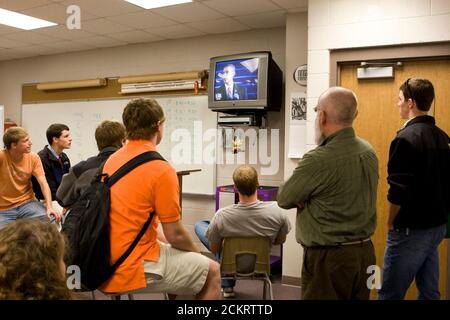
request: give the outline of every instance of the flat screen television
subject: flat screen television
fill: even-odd
[[[211,110],[216,111],[233,114],[254,113],[269,111],[279,111],[281,107],[282,89],[282,72],[273,59],[269,51],[251,52],[224,56],[214,57],[210,59],[210,74],[208,88],[208,105]]]

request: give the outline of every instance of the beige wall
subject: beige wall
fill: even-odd
[[[294,81],[293,74],[295,69],[299,66],[307,63],[307,30],[307,13],[296,13],[287,15],[286,26],[286,47],[285,84],[285,110],[289,110],[289,105],[290,97],[292,92],[305,92],[307,88],[301,86]],[[302,249],[295,239],[295,231],[296,209],[286,211],[289,216],[292,226],[292,230],[288,235],[287,240],[283,247],[283,277],[300,278],[302,259]],[[285,162],[284,163],[284,180],[288,179],[297,165],[299,159],[289,159],[287,156],[288,152],[287,147],[284,153]],[[288,132],[290,117],[289,112],[285,112],[284,117],[286,132],[284,139],[285,146],[289,146],[289,136]]]
[[[308,87],[307,100],[308,110],[307,141],[307,150],[315,147],[314,138],[314,126],[315,114],[312,109],[315,105],[320,94],[329,87],[330,73],[330,56],[329,51],[333,49],[352,48],[446,41],[450,41],[450,0],[419,0],[381,1],[369,0],[365,1],[355,0],[315,0],[308,3]]]
[[[302,13],[288,15],[286,22],[286,53],[285,76],[286,82],[285,105],[287,109],[291,92],[302,91],[293,80],[292,75],[295,67],[308,62],[307,103],[308,107],[306,133],[307,143],[304,152],[316,147],[314,140],[314,129],[315,113],[313,109],[321,93],[329,87],[330,79],[330,50],[334,49],[351,48],[446,41],[450,41],[450,0],[379,1],[371,0],[366,1],[354,0],[316,0],[308,2],[308,10],[307,17]],[[295,242],[295,232],[291,232],[284,247],[283,276],[299,278],[301,269],[301,247]],[[284,176],[285,180],[291,175],[297,163],[287,157],[288,152],[287,147],[285,151]],[[285,113],[285,145],[289,146],[289,136],[288,131],[289,115]],[[291,209],[289,213],[291,222],[295,223],[295,213]],[[307,33],[303,31],[307,20]],[[307,60],[304,54],[307,47]]]
[[[214,56],[253,51],[271,51],[274,59],[283,71],[285,63],[285,28],[280,28],[259,30],[157,42],[94,50],[0,62],[0,104],[5,106],[5,116],[20,124],[21,120],[21,84],[38,82],[132,75],[187,71],[201,69],[209,69],[209,58]],[[183,198],[183,220],[185,224],[192,233],[193,239],[197,241],[197,237],[193,234],[193,226],[196,221],[211,218],[215,209],[215,199],[195,196]],[[280,142],[279,162],[279,168],[276,174],[261,177],[259,182],[263,185],[279,185],[283,179],[284,151],[283,144]],[[231,183],[231,175],[236,165],[218,165],[217,172],[217,181],[218,185]],[[280,138],[284,140],[284,129],[283,112],[270,112],[269,117],[269,129],[275,128],[280,130]],[[222,205],[230,204],[230,200],[224,194]],[[195,179],[194,173],[184,179]],[[305,53],[307,48],[303,47]]]

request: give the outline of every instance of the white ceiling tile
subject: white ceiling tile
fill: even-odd
[[[29,44],[24,42],[17,41],[5,38],[6,37],[1,37],[0,40],[0,48],[14,48],[18,47],[29,46]]]
[[[287,12],[292,13],[296,13],[305,12],[309,11],[307,10],[307,6],[306,8],[304,7],[298,7],[294,8],[291,8],[287,9]]]
[[[99,17],[104,17],[111,16],[120,15],[132,12],[140,11],[145,10],[141,8],[133,5],[125,1],[121,0],[65,0],[61,2],[66,5],[78,5],[81,9],[81,14],[87,13],[92,14]]]
[[[202,3],[213,9],[230,16],[236,16],[253,14],[261,12],[265,12],[275,10],[279,10],[279,7],[269,0],[245,0],[245,2],[242,0],[225,0],[227,1],[219,0],[210,0],[202,2]]]
[[[153,34],[150,34],[144,31],[138,30],[133,30],[135,31],[130,31],[126,32],[116,33],[108,35],[109,37],[130,43],[139,43],[152,42],[157,41],[164,40],[164,38]]]
[[[63,52],[69,52],[124,45],[132,43],[140,43],[213,34],[228,33],[253,29],[285,26],[285,12],[303,12],[307,10],[307,0],[197,0],[191,3],[150,10],[146,10],[122,0],[0,0],[0,7],[58,23],[60,25],[28,31],[0,25],[0,60],[11,59]],[[69,15],[66,11],[69,5],[78,5],[81,10],[81,30],[68,30],[65,24]]]
[[[282,8],[286,9],[303,8],[306,10],[307,10],[308,4],[308,0],[270,0]]]
[[[47,55],[60,54],[70,52],[67,49],[63,48],[51,48],[47,51],[43,53],[41,54],[43,55]],[[75,51],[77,50],[73,50],[71,51]]]
[[[123,45],[126,45],[127,43],[123,41],[105,36],[95,36],[93,37],[78,39],[75,41],[82,43],[94,46],[95,47],[111,47]]]
[[[73,41],[63,40],[64,41],[60,41],[51,43],[46,43],[45,46],[57,49],[64,49],[68,52],[73,51],[87,50],[90,49],[95,48],[94,46],[78,42]]]
[[[15,33],[18,32],[22,31],[21,29],[15,28],[0,24],[0,35],[7,34]]]
[[[254,15],[240,16],[235,18],[235,19],[248,26],[252,28],[262,28],[281,27],[286,25],[286,12],[283,10],[273,12],[256,14]]]
[[[38,18],[43,19],[60,24],[64,24],[65,26],[67,20],[69,16],[66,11],[67,7],[59,4],[54,3],[48,5],[37,7],[30,9],[20,11],[21,13],[32,16]],[[97,17],[95,16],[81,13],[81,20],[89,20]]]
[[[34,32],[35,31],[23,31],[12,34],[9,34],[2,36],[8,39],[14,40],[30,44],[35,44],[46,43],[55,41],[55,39],[59,40],[59,39]]]
[[[184,38],[198,36],[206,35],[206,33],[199,30],[194,29],[185,25],[180,24],[178,25],[170,26],[157,28],[145,29],[145,31],[147,31],[151,33],[162,37],[167,39],[171,39]]]
[[[82,22],[82,30],[96,34],[106,34],[123,32],[127,31],[131,31],[133,28],[102,18],[101,18],[93,20]]]
[[[19,11],[28,9],[41,6],[48,4],[49,4],[53,1],[47,0],[0,0],[0,8],[1,8],[13,11]]]
[[[61,4],[53,3],[48,5],[34,8],[20,11],[21,13],[38,18],[47,20],[61,24],[66,24],[67,19],[71,15],[67,11],[68,6]],[[81,11],[80,17],[82,21],[89,20],[97,18],[97,16]]]
[[[41,34],[60,39],[70,40],[84,38],[93,36],[93,34],[82,30],[75,29],[71,30],[67,29],[65,25],[58,25],[60,26],[56,26],[45,28],[43,28],[35,30],[35,33]],[[81,26],[83,26],[84,22],[83,23],[82,21]]]
[[[177,22],[166,18],[156,14],[149,11],[142,11],[133,13],[117,16],[108,17],[109,20],[115,21],[122,24],[133,27],[137,29],[142,29],[154,27],[160,27],[172,25],[176,24]]]
[[[25,47],[16,48],[15,51],[16,52],[20,54],[21,53],[31,53],[36,55],[49,54],[53,53],[58,50],[57,49],[48,47],[42,46],[36,44],[36,45],[29,46]]]
[[[14,56],[14,51],[7,49],[1,49],[0,47],[0,61],[7,60],[9,60],[13,58]]]
[[[231,18],[225,18],[221,19],[215,20],[196,22],[186,24],[195,29],[197,29],[206,33],[211,34],[224,33],[242,31],[251,29],[247,26],[246,26]]]
[[[226,16],[198,2],[189,3],[161,8],[155,9],[151,11],[161,15],[179,22],[185,23],[190,22],[223,18]]]
[[[9,49],[2,49],[4,50],[0,50],[0,60],[10,60],[23,58],[28,57],[36,56],[38,54],[31,52],[17,52],[17,50]]]

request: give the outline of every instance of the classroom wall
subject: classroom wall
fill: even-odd
[[[329,87],[330,75],[330,49],[366,47],[446,41],[450,41],[450,0],[422,0],[380,1],[370,0],[366,1],[352,0],[315,0],[308,3],[308,53],[307,134],[307,149],[315,148],[314,129],[315,113],[313,109],[321,93]]]
[[[199,37],[164,41],[93,50],[57,55],[36,57],[24,59],[0,62],[0,105],[5,105],[5,116],[20,124],[21,120],[21,89],[23,84],[50,81],[85,79],[100,77],[108,77],[186,71],[205,69],[209,69],[209,58],[215,56],[244,52],[268,50],[272,52],[275,61],[284,71],[285,59],[285,28],[266,29]],[[197,241],[197,237],[193,234],[193,227],[195,222],[202,219],[210,219],[215,211],[215,199],[199,196],[183,197],[183,222],[192,233],[193,239]],[[280,143],[279,160],[280,164],[277,173],[261,177],[259,182],[263,185],[278,185],[283,181],[284,149]],[[217,185],[232,183],[231,175],[236,165],[219,165],[217,169]],[[283,112],[272,112],[269,116],[269,128],[279,129],[281,140],[284,139],[284,129]],[[224,195],[220,205],[225,205],[231,203],[231,198]],[[183,179],[196,179],[194,174]]]
[[[307,12],[303,13],[296,13],[288,14],[286,22],[286,46],[285,83],[285,110],[289,110],[290,97],[292,92],[306,92],[306,87],[302,87],[294,81],[293,74],[297,67],[307,63],[307,29]],[[286,210],[292,226],[292,231],[288,234],[286,242],[283,247],[283,282],[293,284],[299,284],[298,280],[301,274],[302,256],[303,251],[301,246],[296,242],[295,233],[296,209]],[[288,158],[288,149],[286,146],[284,154],[284,180],[288,179],[297,165],[299,159],[292,159]],[[289,147],[289,136],[288,132],[289,128],[290,115],[289,111],[284,113],[285,129],[284,145]]]
[[[316,147],[314,140],[315,133],[314,128],[315,114],[313,110],[321,93],[330,86],[330,50],[337,49],[434,42],[450,40],[450,0],[379,1],[371,0],[366,1],[352,0],[316,0],[308,2],[307,18],[304,13],[288,14],[286,22],[285,108],[289,107],[290,93],[298,91],[302,91],[294,81],[292,75],[295,68],[307,62],[308,66],[307,99],[307,107],[306,146],[304,153]],[[284,246],[283,267],[283,276],[287,283],[296,283],[295,279],[300,278],[302,261],[302,248],[295,242],[295,229],[288,235],[287,241]],[[284,177],[285,181],[290,176],[299,161],[287,158],[288,151],[286,147],[284,154]],[[289,114],[285,112],[285,145],[289,146]],[[289,217],[295,228],[295,210],[288,210]],[[307,31],[304,35],[304,23],[307,23]],[[307,47],[307,58],[303,55]]]

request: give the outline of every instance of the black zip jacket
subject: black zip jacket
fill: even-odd
[[[38,152],[42,162],[45,173],[46,179],[51,191],[52,200],[56,200],[56,192],[61,182],[63,175],[69,171],[70,167],[70,161],[66,154],[63,151],[60,156],[61,158],[61,163],[54,155],[46,145],[42,150]],[[39,184],[35,178],[32,178],[33,190],[35,194],[38,199],[44,199],[44,197]]]
[[[392,141],[389,152],[388,173],[388,182],[390,186],[388,193],[388,201],[401,207],[394,221],[394,228],[401,228],[426,229],[446,224],[450,211],[450,138],[446,133],[435,125],[435,118],[426,115],[417,117],[409,121],[405,127],[398,131],[396,138]]]

